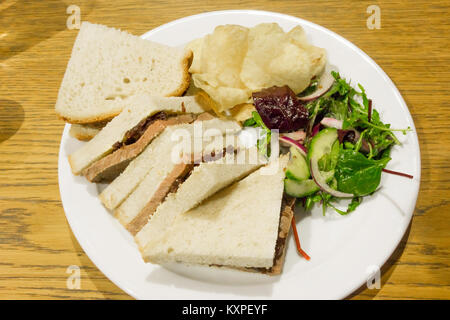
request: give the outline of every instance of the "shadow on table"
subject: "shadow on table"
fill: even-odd
[[[401,257],[404,251],[410,232],[412,223],[410,223],[401,241],[392,254],[381,268],[381,287],[383,287],[388,281],[396,267],[396,263]],[[368,300],[370,299],[374,299],[380,291],[379,289],[373,289],[371,290],[367,289],[367,285],[363,284],[360,288],[346,298],[347,299],[351,299],[358,295],[363,294],[360,298]]]
[[[406,96],[402,96],[410,109],[411,115],[412,116],[418,137],[420,147],[421,173],[420,186],[418,198],[416,203],[416,207],[414,213],[417,217],[424,214],[424,210],[417,207],[417,203],[419,203],[421,198],[424,194],[421,193],[424,187],[424,181],[431,181],[431,176],[432,170],[429,169],[434,167],[433,166],[430,150],[430,140],[428,140],[424,134],[424,131],[426,127],[426,122],[429,121],[422,116],[416,115],[412,113],[411,106],[413,105]],[[443,181],[448,177],[445,175],[443,175],[439,178],[443,180],[436,181],[436,186],[440,184],[437,183]]]
[[[15,101],[6,99],[0,99],[0,143],[4,142],[13,136],[21,127],[25,117],[25,114],[22,105]]]

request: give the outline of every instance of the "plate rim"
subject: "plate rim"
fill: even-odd
[[[276,12],[261,10],[245,10],[221,10],[204,12],[176,19],[155,28],[144,33],[140,37],[146,39],[156,33],[164,30],[181,23],[185,23],[194,20],[217,15],[242,14],[272,17],[289,20],[302,25],[307,25],[322,31],[343,42],[354,51],[356,51],[363,56],[367,63],[371,64],[390,86],[401,103],[401,107],[407,111],[405,115],[412,125],[411,128],[413,133],[414,144],[417,154],[417,164],[416,166],[417,176],[414,177],[417,182],[413,208],[415,208],[420,188],[421,176],[421,154],[419,141],[415,124],[406,102],[395,84],[382,68],[367,54],[361,49],[347,39],[332,31],[322,26],[304,19],[290,15]],[[66,161],[61,157],[63,145],[62,139],[68,132],[70,124],[66,124],[61,137],[58,159],[58,182],[61,201],[67,221],[76,239],[85,253],[96,267],[101,272],[112,282],[127,294],[136,299],[140,299],[139,295],[131,288],[127,286],[119,279],[112,275],[110,270],[97,260],[96,255],[91,251],[91,247],[86,239],[79,235],[81,231],[77,229],[77,225],[73,220],[73,216],[67,213],[66,205],[64,205],[61,179],[62,173],[60,161]],[[383,267],[396,249],[404,236],[407,230],[411,224],[414,213],[414,209],[409,215],[408,223],[405,223],[398,235],[395,245],[385,257],[379,267]],[[345,299],[361,287],[365,282],[357,281],[358,285],[353,286],[334,299]],[[102,268],[98,267],[102,264]]]

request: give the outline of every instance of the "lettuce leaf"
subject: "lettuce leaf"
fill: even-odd
[[[362,153],[346,149],[341,149],[335,169],[335,177],[337,181],[337,189],[343,192],[352,193],[359,197],[373,193],[377,188],[380,182],[382,170],[390,160],[390,158],[386,157],[379,160],[369,159],[365,157]]]

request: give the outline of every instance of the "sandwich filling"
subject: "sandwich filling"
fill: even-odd
[[[170,117],[172,117],[175,115],[169,115],[166,111],[161,111],[142,120],[136,125],[125,133],[123,140],[116,142],[113,146],[113,150],[119,149],[124,146],[132,144],[138,141],[139,139],[149,127],[152,124],[159,120],[166,120]]]
[[[119,141],[114,144],[112,153],[95,162],[85,169],[83,173],[88,180],[92,182],[110,182],[116,178],[127,166],[133,159],[139,155],[154,138],[162,132],[165,128],[169,126],[193,122],[195,119],[195,115],[189,114],[182,115],[170,114],[163,112],[159,112],[144,119],[131,129],[126,132],[122,141]]]
[[[185,181],[192,171],[196,165],[188,163],[181,163],[176,166],[164,180],[161,184],[158,189],[140,212],[126,227],[129,232],[133,235],[136,235],[139,231],[147,222],[149,218],[156,210],[160,203],[162,203],[169,193],[176,192],[179,186]]]
[[[278,237],[276,242],[275,249],[273,264],[272,268],[266,269],[263,268],[255,270],[260,272],[273,275],[280,274],[282,270],[286,249],[286,242],[290,229],[291,225],[291,221],[294,213],[293,209],[296,199],[292,197],[285,195],[283,197],[281,209],[280,213],[280,217],[278,229]]]

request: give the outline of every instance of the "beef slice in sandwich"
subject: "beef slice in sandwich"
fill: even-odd
[[[195,121],[196,115],[192,114],[172,115],[165,112],[161,111],[143,120],[137,125],[128,131],[125,135],[124,140],[113,145],[114,152],[93,163],[83,171],[83,175],[91,182],[110,182],[116,178],[126,167],[129,163],[145,149],[149,143],[167,127],[173,125],[189,123]]]

